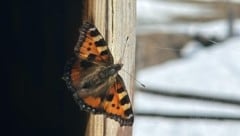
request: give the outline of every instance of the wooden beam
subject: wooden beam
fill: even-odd
[[[135,47],[136,39],[135,32],[136,10],[136,1],[134,0],[88,0],[85,4],[85,10],[84,21],[89,21],[95,24],[104,37],[106,41],[107,41],[114,58],[114,63],[118,63],[121,58],[124,65],[120,72],[121,77],[122,76],[129,94],[132,102],[133,98],[134,83],[135,83],[134,79],[129,76],[129,72],[133,76],[135,76]],[[118,122],[112,119],[106,118],[102,115],[92,115],[91,113],[89,121],[86,132],[86,136],[132,136],[132,127],[125,127],[127,126],[120,127]]]

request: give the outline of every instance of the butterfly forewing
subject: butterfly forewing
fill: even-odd
[[[82,60],[85,60],[104,65],[108,65],[113,64],[113,59],[112,54],[111,54],[106,42],[103,37],[100,33],[95,26],[89,23],[85,23],[81,29],[80,30],[80,36],[78,41],[74,49],[75,53],[76,56]]]

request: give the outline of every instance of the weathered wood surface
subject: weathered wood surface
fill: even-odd
[[[131,102],[133,97],[134,83],[135,83],[134,79],[130,77],[128,73],[134,76],[135,72],[135,48],[136,38],[135,34],[136,8],[136,0],[89,0],[85,2],[84,17],[84,21],[89,21],[95,24],[104,37],[108,43],[111,51],[113,55],[115,63],[118,63],[122,58],[122,63],[124,64],[123,68],[120,72],[120,74],[123,78],[131,100]],[[86,132],[86,136],[132,136],[132,127],[120,127],[118,122],[108,118],[107,119],[102,115],[90,115],[90,116]],[[125,46],[126,48],[124,52]]]

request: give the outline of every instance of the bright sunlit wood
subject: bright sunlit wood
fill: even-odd
[[[95,24],[104,37],[108,43],[111,51],[113,55],[115,63],[117,63],[121,60],[124,65],[123,68],[125,72],[121,71],[120,73],[123,78],[131,100],[132,101],[133,92],[134,88],[134,83],[135,83],[134,79],[129,76],[128,73],[132,73],[134,77],[135,69],[135,45],[136,41],[135,32],[136,10],[136,0],[100,0],[102,1],[94,0],[90,0],[85,2],[85,10],[84,21],[89,21]],[[86,136],[132,136],[132,127],[120,127],[118,122],[109,118],[105,119],[103,115],[90,115],[90,116],[86,132]]]

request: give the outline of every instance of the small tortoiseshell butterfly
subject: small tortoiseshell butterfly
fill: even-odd
[[[97,114],[104,114],[109,117],[119,122],[121,126],[125,125],[128,126],[132,126],[134,119],[130,100],[122,78],[117,72],[122,68],[123,64],[114,64],[112,55],[110,51],[106,42],[95,26],[89,23],[84,23],[80,30],[80,34],[79,39],[74,49],[75,56],[69,61],[65,67],[65,71],[63,79],[66,81],[67,86],[73,93],[74,100],[78,103],[81,109],[85,111],[90,112]]]

